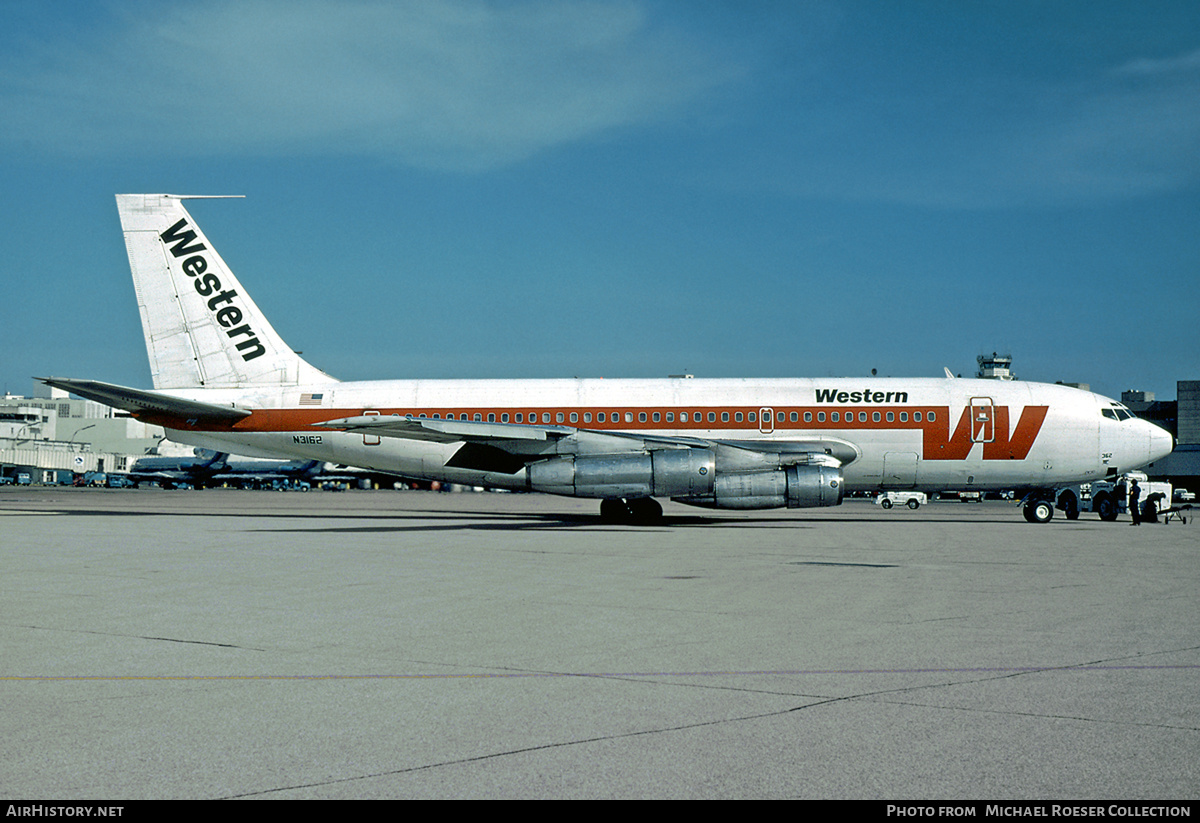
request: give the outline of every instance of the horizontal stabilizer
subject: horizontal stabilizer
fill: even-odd
[[[37,378],[43,383],[127,412],[169,416],[189,420],[206,420],[235,421],[251,415],[250,411],[227,405],[220,405],[184,399],[154,391],[141,390],[92,380],[52,378]]]

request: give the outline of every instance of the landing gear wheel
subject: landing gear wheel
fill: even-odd
[[[1023,508],[1023,513],[1026,520],[1032,523],[1049,523],[1053,516],[1054,508],[1051,501],[1043,500],[1037,500],[1025,504]]]
[[[603,499],[600,504],[600,515],[603,521],[618,523],[627,522],[630,518],[630,511],[623,499]]]
[[[601,500],[600,509],[601,518],[605,521],[615,523],[651,524],[660,521],[662,517],[662,506],[652,498],[635,498],[630,500],[614,499]]]
[[[663,513],[661,505],[652,498],[638,498],[627,501],[627,507],[634,523],[654,523],[660,521]]]

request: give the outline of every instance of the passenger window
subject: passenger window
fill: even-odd
[[[542,423],[550,423],[551,418],[551,414],[548,412],[542,412]]]
[[[509,421],[509,414],[507,413],[502,413],[501,416],[501,422],[506,423],[510,422]]]
[[[660,413],[655,411],[652,415],[652,421],[655,422],[660,422]]]
[[[729,413],[727,412],[722,412],[721,414],[721,418],[722,422],[729,422]]]
[[[482,418],[480,413],[475,413],[473,417],[474,421],[478,422],[482,422]]]
[[[625,423],[633,423],[633,412],[625,412]]]
[[[908,420],[908,413],[906,412],[901,412],[900,415],[900,421],[903,422],[907,422]]]
[[[712,423],[716,421],[716,416],[715,412],[709,412],[708,415],[708,422]]]
[[[570,423],[574,423],[578,422],[578,414],[574,412],[573,412],[571,413],[570,414]]]
[[[684,422],[684,423],[688,422],[688,413],[686,412],[681,412],[680,415],[680,422]]]
[[[818,412],[817,417],[818,422],[825,422],[826,416],[824,412]],[[836,413],[835,414],[836,417]]]
[[[674,413],[672,412],[667,412],[666,415],[666,422],[674,422]]]
[[[858,418],[860,422],[866,422],[867,418],[867,413],[865,412],[859,412],[859,414]]]
[[[930,423],[931,422],[935,421],[936,419],[935,413],[931,411],[927,413],[927,419]]]
[[[523,414],[521,413],[515,413],[515,422],[518,423],[522,423],[523,421]]]
[[[915,412],[913,415],[914,422],[922,422],[922,412]]]
[[[840,416],[838,412],[834,412],[830,414],[830,420],[833,422],[840,422]],[[824,420],[824,415],[822,412],[819,416],[819,420]]]
[[[588,423],[592,422],[592,416],[590,412],[585,412],[583,416],[585,421],[583,422]]]
[[[641,412],[638,414],[638,418],[639,422],[646,422],[647,417],[645,412]]]
[[[876,411],[872,413],[872,422],[880,422],[881,418],[880,413]]]
[[[596,418],[597,416],[597,422],[602,423],[606,421],[606,414],[603,412],[598,412]]]
[[[804,415],[804,422],[809,423],[807,422],[812,422],[812,413],[810,412],[805,412]]]
[[[487,417],[489,423],[490,422],[495,422],[496,418],[494,413],[489,413]]]
[[[894,413],[890,411],[886,413],[886,420],[889,422],[894,422]]]
[[[736,422],[742,422],[743,417],[743,413],[741,412],[736,412],[734,416]]]

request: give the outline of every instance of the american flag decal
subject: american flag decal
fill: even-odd
[[[323,397],[323,393],[302,393],[300,400],[300,406],[317,406],[321,405]]]

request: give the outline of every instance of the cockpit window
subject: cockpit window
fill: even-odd
[[[1116,412],[1113,408],[1103,408],[1102,411],[1103,416],[1110,419],[1114,420],[1114,421],[1119,419]]]
[[[1102,409],[1102,414],[1107,418],[1120,421],[1131,419],[1136,416],[1132,412],[1125,407],[1114,402],[1111,407]]]

